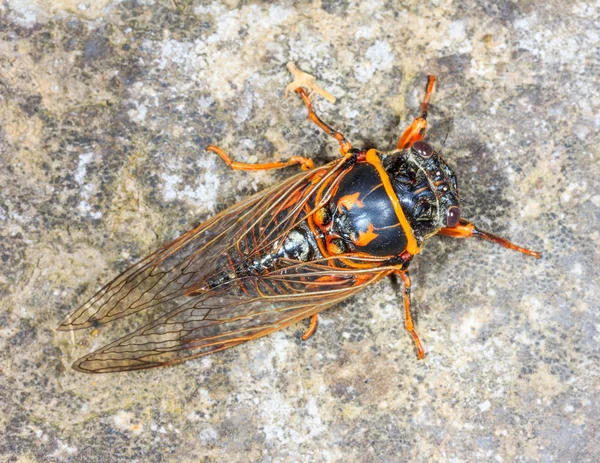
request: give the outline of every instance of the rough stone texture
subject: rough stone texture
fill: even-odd
[[[598,3],[555,0],[460,2],[315,1],[271,5],[254,2],[201,3],[185,0],[7,0],[0,5],[0,453],[1,461],[597,461],[600,452],[599,264],[599,38]],[[119,324],[72,334],[54,331],[58,323],[96,290],[131,263],[226,206],[293,172],[233,173],[203,146],[215,142],[242,161],[253,162],[306,154],[321,163],[336,156],[336,144],[305,120],[305,110],[297,98],[282,99],[289,60],[317,76],[321,85],[339,98],[335,105],[315,97],[318,113],[343,131],[356,146],[390,148],[418,110],[428,72],[440,78],[432,102],[429,142],[443,148],[459,179],[465,215],[491,230],[545,253],[540,261],[482,242],[432,238],[413,266],[415,312],[428,357],[419,362],[404,327],[398,290],[388,280],[322,315],[319,333],[306,343],[299,341],[300,325],[214,356],[170,368],[138,373],[89,376],[70,370],[71,361],[125,332]]]

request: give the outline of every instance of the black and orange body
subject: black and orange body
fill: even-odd
[[[320,226],[322,230],[328,232],[328,238],[337,240],[339,252],[355,251],[379,257],[386,256],[397,256],[406,250],[409,237],[413,240],[410,228],[404,229],[398,218],[393,202],[398,200],[390,196],[384,187],[382,175],[389,184],[389,178],[386,172],[380,172],[372,165],[365,161],[354,166],[341,180],[336,193],[328,205],[324,207],[331,218],[331,223]]]
[[[294,66],[294,74],[303,83],[290,85],[307,106],[309,119],[339,143],[341,157],[317,169],[310,158],[296,156],[287,160],[261,164],[249,164],[233,161],[221,148],[211,145],[206,149],[217,154],[234,170],[263,170],[299,164],[304,171],[233,206],[158,250],[117,277],[65,320],[58,328],[64,330],[86,328],[106,323],[147,310],[156,310],[156,319],[132,333],[78,360],[73,367],[79,371],[97,373],[134,370],[169,365],[225,349],[265,335],[306,318],[312,320],[302,339],[309,339],[317,329],[318,313],[352,296],[389,275],[398,274],[404,283],[403,303],[406,329],[413,339],[419,359],[426,354],[411,317],[409,265],[427,239],[437,234],[459,237],[478,237],[536,257],[538,253],[516,246],[504,239],[482,231],[461,217],[456,177],[440,154],[424,141],[429,100],[435,79],[430,75],[420,115],[403,134],[394,150],[388,151],[354,149],[342,134],[334,130],[315,114],[308,95],[301,85],[313,82]]]
[[[425,160],[420,159],[417,150],[396,150],[383,153],[373,149],[368,151],[352,150],[354,163],[331,181],[335,186],[317,196],[317,200],[323,197],[331,198],[318,208],[316,214],[308,219],[315,236],[319,237],[321,251],[325,254],[334,255],[352,253],[378,257],[397,258],[401,256],[412,256],[418,253],[425,238],[436,233],[447,224],[447,209],[459,206],[454,174],[440,158],[433,155]]]

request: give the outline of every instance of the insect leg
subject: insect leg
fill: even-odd
[[[323,130],[325,133],[334,138],[339,142],[340,146],[340,151],[342,155],[347,154],[352,148],[352,146],[341,133],[336,131],[320,119],[315,113],[313,109],[309,98],[307,94],[303,88],[296,88],[295,91],[301,96],[304,103],[307,108],[308,112],[308,118]]]
[[[408,148],[418,141],[423,139],[427,128],[427,118],[429,101],[432,93],[435,80],[435,76],[429,75],[426,90],[426,94],[421,105],[421,113],[420,117],[415,118],[409,127],[403,133],[396,147],[398,149],[404,149]]]
[[[309,326],[305,332],[301,337],[302,340],[305,341],[312,337],[315,332],[316,332],[318,325],[318,314],[315,314],[311,316],[311,317]]]
[[[539,259],[541,253],[518,246],[503,238],[481,230],[471,223],[461,218],[459,222],[455,227],[442,228],[439,232],[439,234],[460,238],[466,238],[477,237],[500,245],[506,248],[514,250]]]
[[[297,164],[301,165],[302,170],[311,170],[314,166],[312,159],[299,156],[294,156],[285,161],[281,161],[269,163],[256,164],[244,163],[234,161],[221,149],[213,145],[208,145],[205,149],[219,155],[229,167],[235,170],[245,170],[250,171],[276,169]]]
[[[425,356],[425,351],[417,333],[415,331],[410,309],[411,304],[410,293],[411,281],[407,270],[397,270],[395,274],[401,276],[403,283],[403,295],[405,315],[405,327],[406,329],[412,337],[416,347],[419,359],[423,359]]]

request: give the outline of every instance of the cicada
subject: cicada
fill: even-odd
[[[412,337],[419,359],[426,355],[411,318],[409,265],[427,240],[437,234],[463,238],[478,237],[537,258],[539,253],[515,245],[504,239],[481,230],[461,215],[459,194],[455,175],[440,153],[424,142],[429,102],[436,78],[429,76],[419,115],[403,133],[394,149],[387,151],[354,148],[343,135],[321,120],[314,111],[309,97],[310,89],[327,96],[310,75],[290,66],[297,79],[289,86],[302,100],[308,111],[308,118],[339,143],[340,157],[325,165],[315,168],[312,159],[296,156],[286,161],[258,164],[235,163],[221,148],[211,145],[206,149],[217,154],[234,170],[265,170],[300,164],[303,171],[232,206],[133,265],[105,286],[59,326],[59,330],[74,330],[94,327],[148,310],[157,312],[154,321],[76,361],[72,367],[80,372],[101,373],[144,369],[175,364],[229,348],[264,336],[307,318],[311,323],[302,338],[306,340],[316,331],[319,312],[346,300],[389,275],[398,275],[403,283],[403,305],[406,329]]]

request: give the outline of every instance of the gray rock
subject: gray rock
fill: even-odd
[[[598,461],[600,410],[599,323],[599,96],[598,7],[590,2],[437,2],[430,8],[419,2],[287,2],[283,5],[230,1],[221,4],[186,1],[6,1],[0,8],[0,454],[2,461]],[[399,290],[387,280],[323,315],[318,333],[306,343],[298,341],[305,324],[215,355],[170,368],[136,373],[89,376],[70,370],[73,360],[126,333],[144,317],[73,334],[54,331],[58,323],[121,270],[216,212],[296,171],[233,172],[203,147],[212,142],[244,162],[263,162],[304,154],[321,164],[337,156],[337,145],[306,120],[305,108],[294,95],[283,100],[288,60],[316,76],[322,86],[339,98],[335,105],[315,95],[315,109],[358,147],[391,148],[418,111],[427,73],[439,77],[430,112],[429,143],[443,150],[459,179],[464,214],[487,229],[544,253],[540,261],[482,242],[433,237],[412,264],[413,299],[418,331],[427,349],[427,358],[419,362],[404,327]]]

